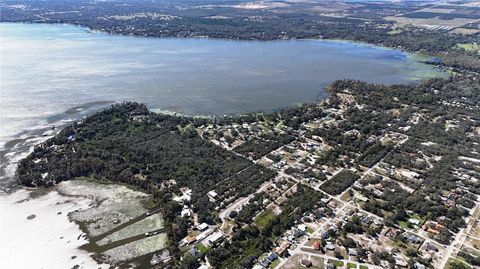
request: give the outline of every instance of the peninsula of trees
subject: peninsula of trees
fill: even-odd
[[[329,86],[330,97],[319,104],[306,104],[267,114],[255,113],[212,120],[204,118],[181,117],[151,113],[144,105],[133,103],[118,104],[63,129],[59,134],[40,145],[18,165],[19,182],[28,186],[51,186],[63,180],[88,177],[109,182],[122,182],[142,189],[153,194],[164,215],[174,264],[194,268],[206,257],[215,268],[248,268],[258,262],[263,253],[274,251],[290,240],[300,240],[306,232],[296,233],[299,222],[318,230],[324,220],[338,220],[341,224],[327,228],[329,244],[341,244],[351,233],[378,238],[386,230],[399,231],[390,240],[401,245],[398,256],[428,265],[439,261],[421,259],[409,249],[422,244],[450,244],[457,234],[470,224],[465,221],[478,207],[479,183],[477,179],[480,172],[477,162],[479,158],[480,112],[479,75],[463,74],[447,79],[433,79],[417,85],[376,85],[350,80],[338,81]],[[201,223],[217,226],[228,239],[222,243],[211,244],[201,256],[192,259],[181,242]],[[393,265],[389,257],[360,244],[354,247],[365,255],[358,261],[376,264],[383,260]],[[191,208],[196,218],[181,216],[182,206]],[[403,226],[411,218],[419,218],[424,226]],[[186,189],[191,192],[191,201],[180,201],[173,198],[184,195]],[[348,208],[361,215],[352,219],[343,209]],[[376,222],[374,230],[364,223],[371,220]],[[246,203],[234,203],[246,197]],[[289,239],[292,233],[300,239]]]

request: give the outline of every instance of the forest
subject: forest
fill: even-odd
[[[340,194],[353,184],[359,177],[358,175],[350,170],[344,170],[341,171],[330,179],[321,185],[321,189],[328,193],[332,195],[336,195]]]
[[[243,155],[249,156],[256,160],[276,149],[293,141],[295,137],[287,134],[280,134],[276,135],[272,134],[268,135],[247,141],[242,144],[234,149],[234,151]]]
[[[56,136],[34,149],[33,153],[19,164],[18,178],[21,183],[28,186],[50,186],[64,180],[80,177],[92,177],[99,180],[124,182],[144,189],[154,194],[160,190],[170,187],[174,191],[178,189],[175,185],[189,187],[192,191],[192,205],[199,214],[200,221],[214,223],[213,205],[206,197],[207,192],[216,188],[222,199],[240,197],[248,193],[273,176],[272,172],[233,153],[222,149],[200,138],[193,127],[196,121],[192,118],[179,117],[150,113],[144,105],[133,103],[125,103],[116,105],[64,129]],[[188,126],[183,129],[178,126]]]

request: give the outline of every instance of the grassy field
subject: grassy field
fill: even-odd
[[[207,251],[207,247],[201,243],[199,243],[198,245],[197,243],[197,248],[199,252],[203,254],[204,253]]]
[[[477,19],[456,18],[448,19],[448,20],[437,18],[411,18],[399,16],[388,16],[383,19],[394,21],[400,26],[413,25],[424,25],[437,26],[441,26],[460,27],[466,24],[475,22]]]
[[[460,44],[462,43],[458,44],[457,43],[457,48],[458,47],[467,51],[480,51],[480,44],[466,43]]]
[[[259,215],[255,218],[254,222],[258,228],[262,229],[263,228],[275,217],[275,214],[269,210],[267,210]]]
[[[357,268],[357,265],[354,263],[349,263],[351,262],[347,263],[347,268]]]
[[[272,262],[269,266],[269,268],[274,268],[281,262],[280,259],[276,259],[276,260]]]
[[[360,265],[360,267],[358,268],[363,269],[368,269],[368,267],[364,265]]]
[[[472,267],[464,263],[460,260],[458,259],[454,259],[450,258],[446,266],[445,265],[445,269],[451,269],[456,267],[457,264],[457,266],[461,264],[462,264],[466,266],[466,268],[472,268]]]
[[[348,191],[343,194],[342,195],[340,198],[342,201],[348,202],[352,197]]]
[[[328,263],[334,264],[336,267],[342,267],[344,266],[344,262],[336,260],[328,260]]]

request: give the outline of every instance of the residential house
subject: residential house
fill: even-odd
[[[279,257],[276,253],[272,252],[268,257],[268,259],[272,262],[279,258]]]
[[[212,244],[213,245],[218,243],[222,241],[224,237],[224,234],[221,232],[215,232],[215,233],[211,235],[208,239],[208,242]]]
[[[287,250],[291,245],[291,243],[287,241],[284,241],[281,245],[274,250],[274,252],[278,254],[279,256],[283,256]]]
[[[209,225],[208,227],[208,224],[204,223],[200,223],[202,224],[198,225],[197,229],[200,231],[204,231],[208,229]]]
[[[219,195],[215,192],[217,191],[212,190],[208,192],[207,195],[210,199],[215,200],[218,196]]]
[[[414,264],[414,267],[417,269],[426,269],[425,265],[422,264],[417,262],[417,263]]]

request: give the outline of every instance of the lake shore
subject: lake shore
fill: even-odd
[[[380,79],[374,82],[412,82],[410,75],[419,70],[427,67],[411,59],[399,59],[392,50],[345,42],[290,41],[269,43],[276,45],[270,48],[250,46],[261,43],[220,41],[212,43],[209,50],[196,50],[188,46],[197,45],[198,40],[187,40],[189,43],[176,52],[171,49],[185,40],[173,39],[150,61],[150,46],[159,44],[145,38],[138,51],[129,51],[131,39],[125,40],[117,36],[112,40],[102,34],[79,33],[67,26],[51,29],[54,35],[37,37],[45,44],[53,44],[52,50],[63,47],[64,43],[79,42],[80,46],[70,53],[54,55],[57,62],[68,61],[74,53],[82,53],[92,49],[89,42],[99,42],[98,54],[105,53],[119,38],[126,51],[120,50],[115,53],[138,53],[143,54],[141,62],[133,58],[126,62],[118,62],[114,53],[98,63],[96,52],[76,61],[72,66],[53,65],[41,71],[38,66],[26,75],[39,79],[28,84],[17,85],[17,81],[23,81],[22,76],[14,78],[3,86],[10,90],[7,111],[11,111],[4,126],[11,124],[7,134],[2,134],[0,157],[2,164],[0,168],[0,186],[8,195],[0,195],[1,209],[6,212],[1,226],[10,227],[1,231],[0,238],[16,242],[12,245],[2,245],[1,251],[10,257],[0,257],[0,261],[10,267],[32,267],[32,264],[14,264],[20,252],[35,253],[35,260],[47,268],[61,268],[79,266],[79,268],[105,267],[95,261],[99,256],[92,258],[92,254],[78,248],[88,243],[88,236],[101,234],[113,228],[107,224],[114,221],[123,222],[146,210],[136,206],[136,211],[127,216],[107,216],[103,221],[89,225],[90,220],[104,217],[106,211],[99,210],[99,200],[109,196],[84,195],[89,188],[77,190],[66,181],[45,194],[33,199],[28,197],[33,193],[16,185],[14,178],[17,163],[32,151],[34,146],[46,140],[65,126],[107,106],[114,100],[139,99],[148,101],[151,107],[162,108],[186,115],[229,114],[257,111],[261,108],[269,111],[297,103],[302,103],[327,97],[322,89],[334,75],[343,76],[351,71],[359,78],[364,77],[376,80],[378,75]],[[163,239],[153,243],[151,238],[144,238],[137,244],[127,244],[105,251],[107,258],[103,261],[122,262],[122,257],[134,257],[161,248]],[[169,82],[167,73],[157,81],[146,80],[142,72],[161,72],[172,67],[180,59],[185,66],[177,67],[179,76]],[[326,73],[330,67],[329,63],[339,61],[331,55],[331,50],[340,53],[344,58],[340,63],[344,65],[339,74]],[[204,61],[214,56],[218,47],[229,43],[219,60],[205,66]],[[211,69],[205,78],[200,75],[192,79],[184,74],[193,74],[206,68]],[[245,52],[252,60],[251,65],[262,68],[252,70],[250,66],[240,60]],[[291,58],[280,58],[286,52],[296,47],[303,52],[292,53]],[[365,62],[372,64],[372,70],[349,68],[352,64],[363,67]],[[133,235],[139,231],[128,231],[111,237],[115,239]],[[229,58],[232,51],[241,43],[242,51],[233,58]],[[21,88],[26,95],[23,99],[15,99],[19,94],[11,89]],[[28,39],[22,46],[35,48],[35,39]],[[256,58],[271,49],[276,50],[264,60]],[[28,64],[31,55],[23,51],[22,59]],[[164,57],[172,57],[170,62],[159,64],[158,60]],[[15,68],[26,70],[24,66],[15,66],[8,74],[16,74]],[[312,55],[326,52],[323,56],[311,59]],[[102,65],[103,69],[89,70],[94,66]],[[285,73],[295,79],[285,80]],[[79,40],[69,39],[68,34],[75,36]],[[61,228],[47,230],[57,225]],[[151,227],[158,228],[156,221]],[[48,63],[50,59],[39,59]],[[51,37],[57,41],[50,43]],[[327,79],[319,79],[319,74]],[[199,42],[212,42],[207,39]],[[402,66],[413,69],[404,70]],[[76,87],[85,82],[81,88]],[[171,96],[178,94],[176,99]],[[48,49],[43,54],[48,55]]]
[[[92,200],[85,198],[74,198],[61,195],[56,190],[52,190],[38,198],[31,198],[32,191],[23,188],[11,194],[0,196],[0,209],[2,216],[0,223],[1,230],[0,237],[2,244],[0,244],[0,264],[2,268],[50,268],[54,269],[75,268],[110,268],[105,264],[99,264],[85,251],[78,248],[87,242],[85,235],[74,222],[69,220],[68,214],[76,210],[88,208]]]
[[[21,188],[10,194],[0,196],[0,209],[2,216],[0,223],[1,230],[0,237],[2,243],[0,247],[0,264],[2,268],[86,268],[109,268],[111,263],[119,263],[163,248],[167,239],[152,237],[148,239],[135,241],[116,247],[103,246],[107,251],[98,252],[93,249],[85,250],[85,246],[91,244],[90,239],[100,235],[147,212],[145,205],[148,199],[149,195],[118,184],[102,184],[90,181],[75,180],[60,183],[53,188],[47,189],[43,188],[33,189]],[[160,215],[152,215],[151,217],[113,233],[103,240],[104,244],[126,239],[130,237],[143,234],[152,230],[157,230],[163,228],[163,222]],[[27,260],[18,257],[28,252],[30,256]],[[164,233],[158,235],[165,237]]]

